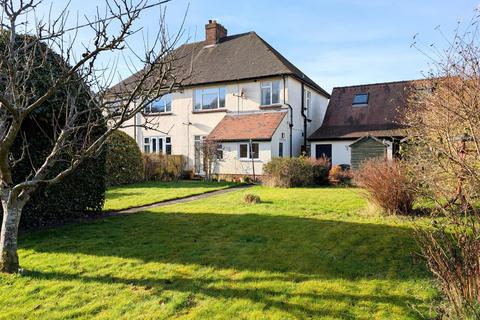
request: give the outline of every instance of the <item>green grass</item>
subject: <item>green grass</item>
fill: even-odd
[[[430,276],[416,256],[411,226],[407,219],[385,218],[365,211],[365,202],[354,189],[275,189],[256,187],[189,203],[163,207],[147,212],[121,217],[114,217],[90,223],[23,235],[19,254],[24,271],[19,275],[0,275],[0,319],[57,319],[80,318],[115,319],[298,319],[415,319],[427,314],[438,295],[432,286]],[[256,193],[262,198],[262,204],[246,205],[242,200],[244,193]]]
[[[120,210],[154,203],[188,196],[201,194],[206,192],[223,189],[235,185],[234,183],[224,182],[216,182],[190,181],[189,180],[176,182],[147,182],[117,187],[113,187],[107,190],[104,210],[108,211],[115,210]]]

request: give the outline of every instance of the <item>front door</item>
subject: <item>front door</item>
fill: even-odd
[[[332,145],[330,144],[316,144],[316,151],[315,149],[316,155],[316,159],[322,158],[323,157],[331,160],[332,158]]]
[[[195,173],[199,175],[204,175],[203,160],[202,144],[205,137],[203,136],[194,136],[194,165]]]

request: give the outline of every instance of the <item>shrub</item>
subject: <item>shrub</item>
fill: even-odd
[[[261,200],[259,196],[254,194],[248,193],[247,195],[246,193],[243,199],[245,203],[250,204],[256,204],[261,202]]]
[[[52,225],[83,216],[88,212],[101,210],[103,206],[105,193],[105,155],[103,153],[93,159],[87,159],[78,166],[75,170],[59,183],[46,186],[41,186],[34,191],[22,212],[20,227],[30,229]],[[21,159],[23,144],[29,145],[27,155],[12,170],[14,183],[21,182],[43,163],[53,147],[54,134],[58,134],[55,125],[54,119],[60,118],[57,113],[65,112],[59,108],[70,95],[70,90],[74,90],[82,96],[75,101],[77,109],[84,110],[89,107],[92,97],[87,87],[66,87],[58,91],[43,102],[41,107],[27,117],[24,122],[11,150],[15,159]],[[28,75],[28,87],[23,89],[37,92],[39,96],[47,91],[51,78],[63,73],[65,66],[61,57],[49,50],[48,59],[40,61],[33,68],[32,74]],[[51,178],[68,166],[71,156],[65,147],[65,152],[59,161],[54,164],[47,178]],[[95,137],[102,133],[107,128],[100,128],[89,133],[91,137]],[[6,33],[1,33],[0,40],[2,51],[5,45]],[[79,132],[78,141],[83,141],[79,136],[85,137],[86,132]],[[19,39],[30,41],[28,36],[19,36]],[[47,49],[40,41],[40,49]],[[81,117],[78,121],[85,121]]]
[[[365,189],[367,198],[373,203],[382,208],[386,213],[395,214],[408,214],[412,212],[413,205],[415,198],[415,187],[413,182],[407,175],[405,165],[399,161],[389,161],[382,159],[372,159],[363,163],[362,167],[354,173],[354,183]]]
[[[308,162],[311,166],[313,183],[317,185],[326,185],[329,183],[328,176],[329,178],[330,161],[326,158],[315,159],[309,159],[307,160]]]
[[[150,181],[178,181],[183,175],[186,162],[184,157],[181,155],[171,155],[149,154],[143,154],[144,164],[144,174],[145,180]]]
[[[478,214],[473,218],[465,218],[464,213],[455,206],[448,206],[443,213],[448,219],[444,217],[432,219],[430,228],[416,226],[416,239],[429,268],[436,277],[440,288],[444,295],[446,301],[439,306],[439,319],[480,319],[480,264],[480,220]]]
[[[121,185],[135,183],[142,181],[144,174],[143,161],[141,152],[137,144],[134,139],[124,132],[120,131],[115,131],[108,139],[105,146],[106,152],[106,182],[108,186]]]
[[[350,170],[344,168],[340,165],[336,165],[331,168],[328,173],[328,180],[331,185],[336,185],[334,186],[341,185],[349,185],[351,182],[353,176]]]
[[[309,161],[309,160],[304,157],[299,157],[297,158],[274,158],[268,163],[264,165],[263,170],[266,177],[264,180],[265,184],[276,187],[298,187],[310,185],[313,183],[313,173],[312,166]]]

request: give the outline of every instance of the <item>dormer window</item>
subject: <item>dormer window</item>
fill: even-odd
[[[364,106],[368,105],[369,95],[368,93],[358,93],[360,94],[355,94],[353,99],[352,106]]]

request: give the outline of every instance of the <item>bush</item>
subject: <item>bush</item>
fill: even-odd
[[[266,177],[264,180],[265,184],[276,187],[298,187],[310,185],[313,183],[313,173],[312,166],[309,161],[309,160],[304,157],[299,157],[297,158],[274,158],[268,163],[264,165],[263,170]]]
[[[243,199],[245,203],[250,204],[257,204],[261,202],[261,200],[259,196],[254,194],[249,194],[245,194],[245,195]]]
[[[336,165],[331,168],[328,173],[328,180],[330,184],[335,186],[342,185],[340,186],[350,185],[353,176],[350,170],[345,168],[340,165]]]
[[[115,131],[108,139],[105,146],[106,152],[106,182],[108,186],[120,185],[136,183],[143,180],[144,172],[142,154],[137,144],[134,139],[124,132],[120,131]]]
[[[383,209],[386,213],[393,214],[408,214],[412,212],[413,205],[416,193],[414,183],[408,178],[405,165],[399,161],[387,161],[383,159],[374,159],[364,162],[362,166],[354,175],[354,183],[363,188],[367,191],[366,195],[369,200]]]
[[[186,162],[184,157],[181,155],[172,155],[150,154],[143,154],[144,164],[144,176],[145,180],[150,181],[178,181],[183,175]]]
[[[316,185],[328,185],[329,181],[328,176],[329,178],[330,162],[327,158],[321,158],[316,160],[312,159],[308,159],[308,164],[312,166],[311,167],[313,177],[313,183]]]
[[[88,212],[101,210],[103,206],[105,193],[105,155],[103,153],[93,159],[87,159],[69,175],[59,183],[47,186],[41,186],[33,192],[22,212],[20,228],[34,228],[52,225],[83,216]],[[92,97],[86,86],[72,88],[68,87],[58,91],[44,102],[41,107],[27,117],[24,122],[12,149],[12,153],[16,159],[20,158],[23,143],[28,145],[28,155],[12,169],[14,184],[25,180],[32,172],[33,168],[38,168],[44,161],[53,147],[52,140],[55,133],[53,119],[58,117],[59,108],[69,95],[69,90],[80,91],[82,98],[76,99],[76,108],[85,109],[89,107]],[[39,61],[39,65],[33,69],[33,74],[29,75],[29,81],[27,90],[35,91],[40,96],[48,90],[51,78],[62,73],[65,67],[62,58],[49,50],[49,57],[44,61]],[[72,158],[66,151],[61,160],[56,162],[52,168],[50,178],[65,168]],[[100,128],[89,134],[94,137],[102,133],[107,128]],[[6,33],[2,33],[0,37],[0,48],[5,45]],[[86,132],[81,132],[82,138],[77,135],[77,142],[82,142]],[[28,36],[18,36],[24,39],[28,40]],[[42,44],[39,48],[47,50]],[[25,136],[27,141],[22,141]]]

